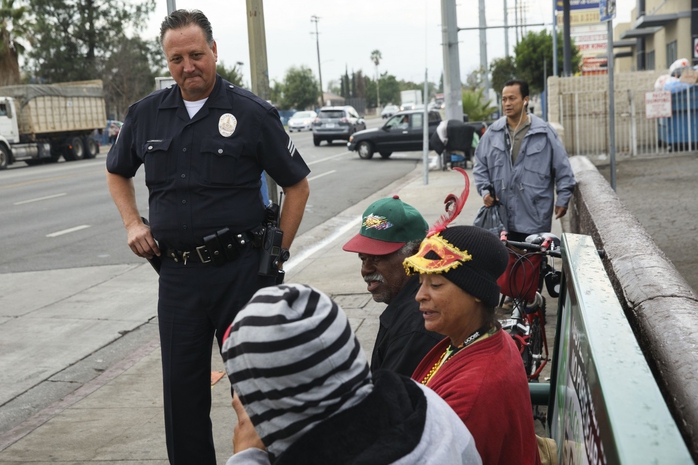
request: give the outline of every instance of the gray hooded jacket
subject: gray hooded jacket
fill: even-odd
[[[492,185],[498,198],[507,211],[509,230],[521,233],[532,233],[550,232],[554,205],[567,207],[576,184],[567,154],[555,131],[544,121],[534,115],[530,115],[531,125],[523,140],[515,165],[512,164],[507,136],[506,117],[502,117],[489,127],[481,139],[476,151],[473,175],[478,192],[483,196],[488,192],[487,186]],[[557,201],[554,203],[555,186],[557,191]]]

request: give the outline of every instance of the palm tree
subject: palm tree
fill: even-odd
[[[380,109],[380,102],[379,83],[380,75],[378,71],[378,66],[382,57],[382,53],[378,50],[374,50],[371,54],[370,58],[374,62],[376,69],[376,78],[377,100],[377,108]]]
[[[22,43],[23,38],[29,37],[30,33],[25,17],[29,10],[27,5],[14,8],[15,0],[2,0],[0,8],[0,86],[5,85],[12,85],[20,83],[20,76],[18,59],[19,55],[25,51],[25,47]]]
[[[484,89],[479,87],[476,91],[468,90],[463,91],[462,98],[463,112],[469,116],[470,121],[481,121],[488,120],[493,113],[497,111],[497,107],[491,106],[492,100],[484,100]]]

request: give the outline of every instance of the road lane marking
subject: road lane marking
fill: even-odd
[[[353,153],[351,151],[347,151],[335,155],[324,158],[310,162],[307,163],[307,165],[311,165],[324,162],[329,161],[342,156]]]
[[[15,201],[14,205],[21,205],[40,201],[61,197],[67,195],[67,193],[59,193],[61,194],[56,194],[48,196],[37,198],[22,201],[16,202]]]
[[[336,172],[336,170],[332,170],[327,172],[308,178],[308,181],[311,181]]]
[[[320,250],[328,244],[340,237],[349,230],[356,228],[357,225],[361,223],[362,216],[359,216],[349,221],[339,228],[332,234],[313,246],[301,252],[301,253],[284,264],[283,269],[287,272],[294,268],[296,265],[300,264],[308,258]]]
[[[49,237],[51,238],[74,232],[85,229],[91,227],[90,225],[81,225],[75,227],[60,231],[45,235],[47,236],[45,237]]]
[[[65,175],[28,181],[13,184],[9,184],[4,186],[0,186],[0,190],[8,189],[13,188],[42,183],[59,180],[75,178],[75,177],[90,176],[98,173],[102,173],[106,172],[102,169],[98,171],[93,171],[85,173]]]

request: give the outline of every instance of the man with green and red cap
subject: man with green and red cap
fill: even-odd
[[[371,359],[371,371],[387,369],[410,377],[421,360],[443,336],[424,329],[424,320],[415,297],[419,287],[418,276],[408,276],[403,265],[404,259],[416,253],[427,232],[428,225],[418,210],[395,196],[375,201],[363,214],[360,232],[343,246],[343,250],[357,253],[361,261],[361,274],[374,301],[389,304],[380,316],[380,324]]]

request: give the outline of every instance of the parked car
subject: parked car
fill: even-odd
[[[294,113],[288,121],[288,128],[289,132],[298,131],[308,130],[312,130],[312,126],[313,122],[317,116],[317,113],[314,111],[300,111],[295,113]]]
[[[381,112],[381,118],[386,119],[392,116],[399,111],[400,111],[399,107],[396,105],[386,105]]]
[[[393,152],[414,151],[421,151],[423,147],[423,126],[424,112],[412,110],[399,112],[389,119],[382,127],[358,132],[351,136],[347,145],[349,151],[357,151],[361,159],[371,159],[376,151],[384,158],[389,158]],[[429,111],[428,116],[428,126],[429,138],[435,132],[436,128],[441,121],[441,115],[436,111]]]
[[[366,129],[366,125],[364,120],[352,106],[335,106],[333,107],[325,107],[320,109],[317,117],[313,123],[313,141],[315,146],[319,146],[322,140],[324,140],[331,144],[333,140],[349,140],[350,136],[356,132]]]

